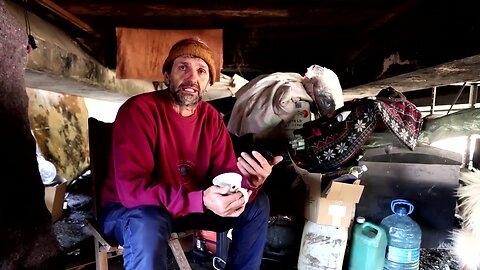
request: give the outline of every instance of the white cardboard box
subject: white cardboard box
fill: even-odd
[[[321,188],[322,175],[319,173],[311,173],[306,170],[299,167],[294,164],[295,169],[297,173],[307,185],[308,193],[304,214],[306,219],[316,223],[321,224],[347,228],[351,225],[355,212],[355,204],[358,203],[363,192],[364,186],[357,184],[350,184],[338,182],[333,182],[327,191],[322,191]]]

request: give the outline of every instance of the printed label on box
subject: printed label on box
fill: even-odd
[[[345,206],[337,205],[329,205],[328,210],[328,215],[332,216],[332,225],[336,226],[340,226],[341,224],[342,218],[345,217],[346,213],[346,208]]]

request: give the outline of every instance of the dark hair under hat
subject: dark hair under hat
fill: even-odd
[[[211,49],[203,42],[197,39],[189,38],[180,41],[173,45],[170,51],[168,56],[163,64],[162,73],[170,72],[174,61],[178,57],[188,55],[200,58],[205,61],[209,68],[210,76],[210,85],[212,85],[215,79],[216,75],[215,63],[214,59],[214,55]]]

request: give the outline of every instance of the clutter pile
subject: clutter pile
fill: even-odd
[[[277,262],[276,267],[299,269],[341,269],[350,265],[350,269],[383,269],[384,265],[395,265],[399,269],[423,269],[420,248],[422,230],[417,223],[416,238],[411,241],[404,236],[405,243],[391,242],[396,237],[393,232],[401,229],[390,230],[388,226],[370,218],[361,217],[360,222],[354,223],[360,217],[356,214],[357,204],[361,201],[365,186],[362,177],[370,168],[359,163],[373,134],[388,133],[392,134],[387,142],[386,152],[393,147],[414,151],[423,125],[422,113],[403,94],[390,87],[383,89],[375,96],[344,102],[340,82],[334,72],[324,67],[312,64],[304,75],[278,72],[257,77],[239,89],[227,126],[237,152],[253,149],[258,150],[265,156],[283,155],[284,161],[276,167],[264,187],[271,200],[272,220],[284,217],[288,220],[295,220],[294,231],[282,231],[284,239],[294,235],[290,244],[296,245],[296,251],[272,254],[272,239],[268,239],[263,259]],[[408,219],[415,225],[415,220],[408,216],[409,210],[405,205],[395,208],[394,214]],[[291,203],[302,198],[301,206]],[[285,205],[286,197],[291,205]],[[389,204],[394,198],[386,198]],[[397,194],[402,200],[402,194]],[[281,170],[280,174],[274,173]]]
[[[276,166],[263,188],[270,198],[271,214],[261,269],[382,269],[388,260],[399,263],[410,263],[405,257],[414,258],[413,267],[417,269],[456,269],[454,259],[443,249],[427,250],[416,247],[391,245],[392,235],[387,228],[368,216],[358,217],[359,207],[369,187],[376,188],[375,183],[365,180],[369,173],[378,171],[367,162],[359,162],[366,151],[370,137],[378,131],[386,131],[392,135],[389,146],[379,150],[395,155],[398,147],[410,151],[421,148],[415,144],[423,122],[414,105],[392,88],[384,89],[375,97],[343,102],[339,78],[329,69],[313,64],[304,76],[292,73],[277,73],[260,76],[246,84],[238,91],[228,125],[236,151],[259,150],[266,158],[281,154],[285,160]],[[67,209],[64,213],[64,218],[54,224],[63,248],[73,257],[81,256],[77,242],[84,241],[89,233],[82,225],[82,220],[91,214],[91,200],[84,197],[84,188],[73,189],[79,185],[90,188],[91,184],[83,183],[91,177],[86,175],[76,181],[72,181],[67,188]],[[202,266],[207,261],[210,268],[219,242],[218,236],[207,231],[195,233],[191,261]],[[222,257],[214,257],[214,267],[221,269]],[[411,217],[422,210],[422,205],[415,204],[415,209]],[[408,213],[408,206],[404,211],[396,208],[393,212]],[[384,218],[392,214],[385,206]]]

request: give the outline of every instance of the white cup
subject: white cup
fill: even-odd
[[[245,201],[244,204],[248,203],[249,195],[246,189],[241,187],[242,177],[240,174],[232,172],[228,172],[230,173],[224,173],[217,176],[212,181],[214,185],[222,187],[225,186],[230,186],[230,193],[241,192]]]

